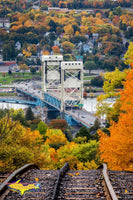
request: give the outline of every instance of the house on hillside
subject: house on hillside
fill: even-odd
[[[58,37],[57,40],[54,40],[54,46],[60,46],[59,39]]]
[[[88,43],[84,44],[80,41],[78,45],[79,52],[81,53],[82,50],[84,53],[90,52],[88,53],[92,53],[93,48],[93,44],[90,40]]]
[[[15,49],[20,50],[21,48],[21,44],[18,40],[15,44]]]
[[[33,55],[31,56],[27,59],[31,61],[32,59],[35,63],[37,59],[37,56]]]
[[[98,42],[98,49],[100,50],[102,47],[102,43],[100,42]]]
[[[60,11],[60,7],[48,7],[48,12],[51,11]]]
[[[92,36],[93,40],[96,41],[98,39],[99,35],[98,33],[93,33]]]
[[[84,53],[88,53],[86,52],[92,53],[92,49],[91,49],[89,44],[85,44],[84,43],[83,48]]]
[[[91,51],[92,51],[94,46],[93,41],[89,41],[88,43],[90,50]]]
[[[0,18],[0,28],[5,29],[8,33],[10,29],[10,20],[7,18]]]

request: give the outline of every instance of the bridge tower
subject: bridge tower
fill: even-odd
[[[77,104],[81,103],[82,105],[83,101],[83,63],[80,61],[70,61],[66,62],[62,62],[61,65],[61,87],[61,109],[62,111],[66,109],[64,108],[70,107],[68,108],[73,107]]]
[[[75,106],[75,105],[83,102],[83,63],[80,61],[66,61],[68,62],[63,61],[63,56],[61,55],[43,55],[42,58],[43,71],[42,76],[43,81],[42,82],[42,89],[44,93],[44,98],[45,102],[51,106],[52,106],[58,110],[63,111],[68,108],[71,108]]]
[[[63,56],[61,55],[43,55],[42,58],[43,69],[42,76],[43,81],[42,82],[42,88],[43,92],[49,92],[56,91],[54,90],[60,91],[61,85],[61,63],[63,60]]]

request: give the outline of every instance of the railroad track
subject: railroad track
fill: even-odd
[[[121,200],[125,199],[128,200],[133,200],[133,172],[119,171],[112,171],[108,170],[108,172],[112,186],[116,194],[118,199]]]
[[[133,173],[129,172],[108,171],[109,177],[107,174],[106,170],[106,165],[102,165],[105,167],[103,169],[91,170],[81,170],[83,171],[70,170],[68,164],[65,164],[61,170],[39,170],[34,164],[30,164],[21,168],[8,177],[8,179],[3,182],[0,187],[0,200],[16,200],[20,199],[24,200],[41,200],[39,199],[48,200],[105,200],[103,199],[110,200],[133,200]],[[18,181],[19,189],[15,190],[15,191],[8,187],[11,185],[8,183],[12,183]],[[32,184],[37,188],[31,189],[27,189],[27,192],[23,192],[22,189],[28,186]]]
[[[12,172],[8,171],[10,172],[6,171],[1,171],[0,174],[0,185],[7,179]]]

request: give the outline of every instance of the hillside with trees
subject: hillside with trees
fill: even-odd
[[[44,12],[40,9],[36,10],[31,7],[31,8],[24,12],[19,11],[8,13],[4,16],[10,18],[10,30],[9,34],[5,29],[0,29],[0,39],[3,46],[3,60],[13,60],[16,58],[18,64],[37,65],[41,64],[40,58],[41,54],[63,54],[64,60],[72,60],[83,59],[84,62],[90,61],[93,63],[92,68],[96,69],[99,68],[109,71],[114,70],[116,66],[121,70],[127,67],[121,58],[122,54],[127,50],[128,44],[126,46],[123,42],[121,35],[120,29],[108,21],[108,19],[103,15],[103,11],[99,10],[92,12],[88,12],[84,11],[77,13],[73,10],[69,12],[56,11]]]
[[[70,0],[72,1],[66,0],[42,0],[41,2],[39,1],[33,0],[29,1],[23,0],[16,1],[18,0],[4,0],[6,1],[1,1],[2,9],[2,14],[9,13],[12,11],[16,11],[20,10],[22,13],[25,9],[29,9],[29,8],[34,5],[41,6],[42,11],[43,10],[47,10],[49,6],[50,7],[56,7],[72,9],[97,8],[103,9],[112,8],[119,6],[126,7],[132,7],[133,5],[133,4],[132,0],[119,0],[115,1],[109,0],[78,0],[78,2],[75,0]],[[3,8],[8,8],[8,10],[7,10]]]

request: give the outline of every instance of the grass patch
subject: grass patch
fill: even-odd
[[[0,97],[3,96],[17,96],[17,94],[15,93],[0,93]]]
[[[90,80],[94,78],[95,77],[84,77],[83,80]]]
[[[34,75],[30,73],[26,72],[24,73],[24,77],[22,72],[16,72],[18,73],[13,73],[10,75],[7,73],[5,73],[4,77],[1,72],[0,75],[0,84],[5,85],[6,84],[10,84],[15,81],[18,80],[19,81],[23,80],[32,79],[35,77],[40,77],[39,73],[35,73]]]

